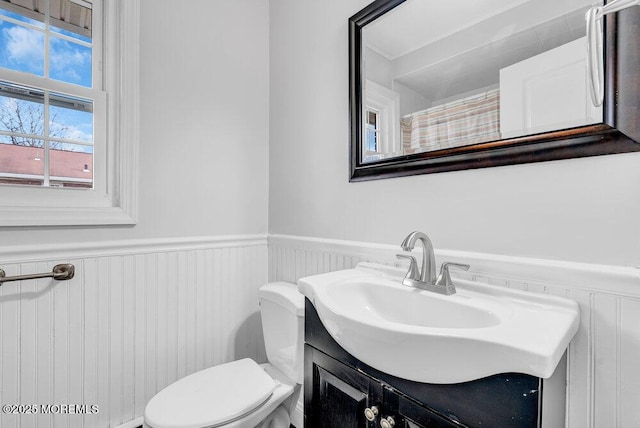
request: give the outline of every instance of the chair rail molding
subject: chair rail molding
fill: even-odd
[[[251,234],[249,235],[233,235],[157,238],[111,241],[103,241],[75,243],[36,245],[21,245],[0,247],[0,263],[14,263],[47,260],[57,260],[61,258],[80,258],[124,255],[142,253],[150,253],[193,250],[209,248],[229,248],[243,246],[267,246],[267,234]]]
[[[480,253],[441,249],[435,249],[436,260],[438,265],[445,261],[449,261],[471,264],[469,272],[455,272],[460,277],[469,278],[488,283],[499,283],[503,281],[551,284],[579,289],[640,298],[640,268],[609,265],[604,265]],[[317,266],[318,274],[326,268],[322,261],[330,263],[329,268],[346,269],[350,267],[349,260],[355,261],[354,265],[361,261],[376,262],[389,265],[400,266],[405,264],[398,261],[394,255],[401,251],[400,245],[385,244],[273,234],[268,236],[270,251],[270,274],[275,269],[294,269],[300,271]],[[282,256],[293,251],[292,260],[282,260]],[[287,272],[290,281],[296,280],[294,271]],[[279,260],[286,262],[281,265],[276,264]],[[414,252],[422,252],[419,247]]]

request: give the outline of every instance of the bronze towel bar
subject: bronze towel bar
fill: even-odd
[[[31,279],[48,278],[52,278],[56,280],[68,280],[74,278],[75,268],[73,264],[59,264],[54,266],[53,270],[49,273],[31,274],[13,276],[7,277],[4,270],[0,269],[0,285],[5,282],[14,281],[18,281]]]

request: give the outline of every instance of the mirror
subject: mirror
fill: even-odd
[[[604,105],[594,105],[590,89],[585,13],[593,7],[603,5],[602,0],[447,0],[378,0],[350,18],[351,181],[356,180],[490,166],[635,150],[635,143],[622,150],[611,145],[602,153],[592,147],[582,152],[590,139],[593,144],[615,130],[615,101],[611,96],[616,66],[609,55],[605,73],[608,78]],[[610,53],[617,47],[611,34],[616,19],[606,17],[605,51]]]

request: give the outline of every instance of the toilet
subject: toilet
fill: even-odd
[[[229,428],[289,428],[292,412],[295,408],[303,380],[304,306],[304,296],[298,292],[296,285],[284,282],[276,282],[263,285],[258,291],[266,352],[268,363],[260,364],[247,358],[205,369],[180,379],[157,393],[147,404],[144,414],[144,428],[210,428],[214,427]]]

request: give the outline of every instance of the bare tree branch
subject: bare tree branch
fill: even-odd
[[[9,137],[12,144],[22,146],[43,148],[44,144],[44,139],[33,137],[39,135],[44,136],[44,105],[23,100],[13,99],[8,99],[0,108],[0,128],[13,133]],[[68,130],[68,126],[51,126],[49,133],[49,137],[66,138]],[[49,124],[54,124],[58,113],[54,113],[50,118]],[[61,144],[57,142],[50,142],[50,148],[58,148]]]

